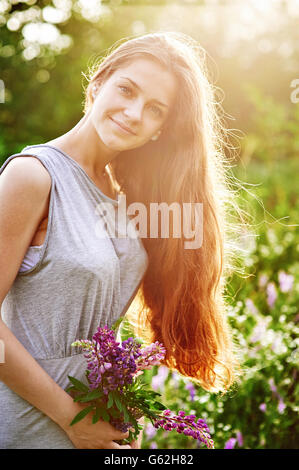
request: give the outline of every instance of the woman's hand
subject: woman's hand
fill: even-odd
[[[131,445],[120,445],[113,441],[115,440],[120,440],[128,438],[129,432],[124,433],[114,428],[111,424],[100,419],[97,423],[93,424],[92,421],[92,415],[90,412],[86,417],[72,426],[68,424],[61,426],[77,449],[131,449]],[[77,408],[74,412],[69,422],[70,423],[75,415],[82,409],[81,405],[77,403]]]
[[[137,440],[131,441],[130,444],[132,449],[141,449],[141,447],[143,436],[143,430],[141,430],[137,438]],[[144,426],[144,417],[141,418],[137,420],[140,425]]]

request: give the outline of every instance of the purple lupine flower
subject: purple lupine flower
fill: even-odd
[[[274,379],[272,378],[270,378],[268,382],[270,386],[271,391],[277,396],[277,388],[274,382]]]
[[[243,436],[241,432],[239,431],[237,431],[237,438],[238,446],[241,447],[243,446]]]
[[[115,340],[115,332],[106,326],[104,328],[98,327],[97,332],[92,336],[92,341],[82,340],[75,341],[71,346],[79,346],[87,353],[83,355],[87,360],[87,368],[89,372],[88,376],[89,386],[91,390],[97,389],[101,383],[104,394],[108,395],[109,391],[116,390],[118,387],[120,392],[124,384],[131,384],[137,368],[136,361],[140,355],[141,345],[132,338],[129,338],[121,344]]]
[[[214,443],[211,438],[209,429],[207,424],[204,419],[199,419],[196,421],[196,416],[191,414],[192,415],[186,415],[184,411],[180,411],[176,416],[171,410],[163,410],[163,417],[157,418],[154,423],[154,427],[157,428],[161,427],[167,431],[175,430],[179,433],[183,433],[184,435],[191,436],[199,441],[204,443],[208,448],[214,448]]]
[[[245,300],[245,304],[247,308],[252,314],[256,314],[258,313],[257,309],[254,304],[252,300],[248,298]]]
[[[156,435],[157,431],[155,427],[150,423],[148,423],[145,427],[144,432],[148,439],[151,439]]]
[[[290,275],[289,275],[283,271],[280,271],[278,275],[278,276],[280,287],[281,292],[288,292],[292,289],[294,280],[294,276]]]
[[[257,325],[255,326],[251,336],[249,340],[253,343],[259,342],[265,335],[267,330],[267,328],[269,321],[268,319],[264,319],[260,321],[259,321]]]
[[[263,403],[259,405],[259,409],[263,412],[265,413],[266,411],[266,407],[267,407],[265,403]]]
[[[150,448],[153,449],[157,449],[157,443],[156,442],[152,442],[150,445]]]
[[[173,371],[171,376],[173,380],[174,384],[174,387],[177,389],[179,387],[179,383],[181,379],[180,380],[180,375],[175,371]]]
[[[162,388],[166,379],[167,378],[169,373],[169,369],[165,366],[160,366],[158,370],[158,371],[157,375],[152,378],[152,384],[151,382],[152,388],[156,391]]]
[[[286,406],[282,399],[280,398],[278,405],[278,412],[281,414],[283,414],[284,410],[286,407]]]
[[[235,438],[230,438],[225,444],[224,449],[232,449],[234,448],[237,441],[237,439]]]
[[[269,282],[267,286],[267,303],[271,309],[273,307],[275,302],[277,298],[277,294],[275,285],[273,282]]]
[[[261,287],[261,288],[266,286],[268,280],[268,276],[265,274],[261,274],[263,275],[260,275],[258,283],[259,287]]]
[[[274,352],[276,354],[280,354],[287,351],[287,349],[282,340],[281,336],[276,335],[272,343],[271,348]]]
[[[196,392],[195,388],[192,382],[188,382],[185,387],[188,391],[189,389],[190,397],[191,401],[194,401],[194,399]]]
[[[141,346],[134,338],[129,338],[121,343],[116,341],[114,331],[105,326],[104,328],[99,327],[91,340],[77,340],[71,345],[81,347],[87,360],[87,375],[90,391],[99,388],[108,396],[109,391],[117,390],[118,393],[124,393],[124,386],[133,383],[133,378],[137,376],[141,368],[149,368],[157,364],[164,358],[165,350],[162,344],[157,342],[142,350]],[[166,408],[160,416],[154,419],[154,426],[148,427],[146,432],[154,436],[156,432],[155,429],[162,428],[167,432],[174,429],[187,436],[191,436],[200,443],[204,443],[208,448],[215,448],[207,423],[201,418],[196,421],[196,415],[187,415],[183,410],[176,415],[170,410]],[[111,425],[124,432],[133,427],[131,423],[124,422],[122,418],[109,417]],[[155,385],[161,387],[168,376],[169,370],[166,366],[161,366],[156,377]],[[143,415],[142,410],[137,407],[129,410],[137,420]],[[151,448],[157,448],[156,444],[152,443]],[[190,393],[194,393],[192,389],[189,384]]]
[[[270,388],[272,392],[277,398],[279,400],[278,407],[278,411],[281,415],[284,411],[284,410],[286,407],[281,396],[278,392],[277,388],[274,382],[273,378],[270,378],[268,382],[270,386]]]
[[[155,365],[159,365],[164,358],[166,353],[166,349],[162,344],[157,341],[148,346],[141,349],[141,353],[139,357],[136,362],[137,366],[137,370],[151,369]]]

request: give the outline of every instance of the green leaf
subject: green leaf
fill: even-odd
[[[108,421],[108,422],[110,421],[110,417],[105,408],[99,407],[101,406],[96,406],[97,411],[100,417],[102,417],[104,421]]]
[[[85,402],[86,402],[90,401],[95,400],[102,397],[104,393],[99,390],[93,390],[85,395],[85,397],[80,401]]]
[[[77,388],[73,386],[73,385],[70,386],[65,389],[66,392],[75,391],[76,389]]]
[[[84,418],[89,412],[93,410],[94,407],[92,406],[90,406],[85,408],[78,413],[70,424],[70,426],[71,426],[75,424]]]
[[[110,416],[117,418],[121,416],[119,415],[121,415],[119,411],[114,408],[111,408],[109,411],[109,413],[112,415]]]
[[[97,406],[96,409],[94,416],[93,414],[92,423],[95,424],[99,421],[99,420],[101,416],[100,415],[99,409]]]
[[[121,316],[111,327],[111,329],[115,331],[123,320],[124,318],[124,316]]]
[[[123,411],[123,406],[118,396],[116,395],[115,394],[114,399],[115,403],[117,407],[120,411]]]
[[[147,391],[147,395],[151,397],[160,396],[162,396],[160,393],[152,391]]]
[[[130,422],[130,418],[129,413],[126,407],[123,407],[123,411],[125,422],[128,422],[126,423]]]
[[[135,418],[131,415],[130,420],[130,421],[135,428],[136,430],[138,425],[138,424]]]
[[[128,318],[124,316],[119,330],[119,334],[121,338],[121,341],[123,341],[129,338],[129,337],[133,337],[135,341],[139,342],[141,345],[142,341],[140,338],[136,338],[133,325],[129,322]]]
[[[148,410],[145,414],[146,417],[147,415],[147,417],[156,419],[160,417],[160,415],[154,412]]]
[[[82,395],[83,394],[79,395],[74,398],[74,402],[80,402],[84,399],[85,395],[84,394]]]
[[[103,419],[103,420],[108,422],[110,421],[110,417],[106,410],[104,409],[101,410],[101,411]]]
[[[83,383],[77,379],[71,376],[68,376],[68,377],[70,381],[74,386],[76,389],[77,390],[84,392],[88,392],[89,390],[87,386]]]
[[[113,394],[110,392],[108,395],[109,398],[108,401],[107,407],[108,409],[112,407],[114,401]]]
[[[167,406],[165,406],[159,402],[155,401],[153,404],[154,407],[160,410],[168,409],[165,407]]]
[[[160,415],[155,412],[154,411],[142,406],[143,405],[139,405],[140,409],[144,412],[144,416],[148,417],[149,418],[158,418]]]

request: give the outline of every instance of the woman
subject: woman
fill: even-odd
[[[126,311],[137,293],[142,302],[138,312],[138,323],[146,339],[164,342],[167,352],[164,364],[193,379],[210,391],[226,390],[234,382],[236,365],[229,328],[225,318],[225,303],[223,299],[223,279],[232,253],[224,242],[228,232],[226,208],[231,195],[226,183],[220,121],[217,116],[212,87],[207,80],[202,49],[191,38],[180,33],[154,33],[131,39],[116,45],[102,61],[90,78],[86,91],[85,114],[76,126],[65,134],[45,144],[26,147],[21,153],[10,156],[0,170],[0,255],[2,270],[0,293],[1,313],[0,336],[5,342],[5,363],[0,366],[0,397],[5,424],[0,431],[1,448],[33,447],[68,448],[129,448],[113,441],[127,437],[102,420],[93,426],[89,416],[71,428],[69,423],[80,408],[65,391],[68,374],[84,379],[85,360],[82,354],[69,346],[76,338],[90,338],[98,325],[110,325]],[[158,238],[136,237],[121,238],[108,236],[110,219],[102,208],[109,203],[113,215],[117,210],[117,194],[125,194],[127,205],[136,201],[148,208],[154,202],[202,203],[203,209],[203,243],[199,249],[185,249],[183,237]],[[95,231],[99,217],[105,222]]]

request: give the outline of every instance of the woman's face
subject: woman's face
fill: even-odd
[[[112,150],[122,151],[131,149],[141,146],[150,140],[163,126],[168,116],[177,92],[176,78],[161,65],[153,60],[139,58],[134,61],[117,69],[96,91],[97,95],[92,106],[90,117],[93,126],[103,143]],[[125,126],[128,130],[124,130],[121,126]]]

